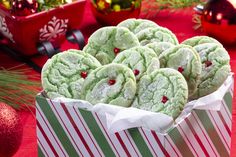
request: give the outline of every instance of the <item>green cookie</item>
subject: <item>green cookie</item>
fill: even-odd
[[[175,46],[171,43],[167,42],[152,42],[154,43],[150,43],[146,45],[145,46],[152,49],[153,51],[154,49],[154,51],[157,55],[159,58],[160,54],[161,54],[166,50]]]
[[[54,55],[51,59],[48,59],[48,60],[43,67],[41,76],[42,78],[42,86],[44,90],[47,94],[49,98],[63,97],[79,99],[80,97],[82,86],[87,75],[94,69],[102,65],[94,58],[94,57],[81,51],[77,50],[68,50],[68,51]]]
[[[221,43],[215,39],[211,37],[205,36],[197,36],[190,38],[185,40],[185,41],[182,42],[182,44],[189,45],[193,47],[200,44],[207,43],[215,43],[221,45],[223,47]]]
[[[190,96],[196,91],[198,83],[199,83],[201,71],[202,70],[200,57],[199,54],[190,46],[181,44],[177,46],[176,46],[165,51],[159,56],[160,62],[162,68],[166,67],[175,69],[182,73],[188,83],[189,95]]]
[[[175,45],[179,44],[178,43],[178,41],[176,37],[171,31],[166,28],[161,27],[157,27],[155,28],[147,28],[143,30],[136,34],[137,37],[139,41],[142,46],[146,45],[150,43],[157,42],[169,42]]]
[[[157,56],[153,50],[143,46],[138,46],[124,51],[117,55],[117,56],[113,61],[113,63],[119,63],[127,66],[132,70],[136,77],[136,80],[139,80],[144,74],[149,73],[150,73],[156,69],[159,69],[160,64]]]
[[[111,63],[117,54],[122,51],[130,48],[135,46],[139,46],[139,42],[136,36],[126,28],[122,27],[115,27],[109,26],[111,27],[105,27],[101,28],[92,34],[88,40],[88,44],[85,46],[83,50],[87,53],[91,54],[92,55],[100,61],[102,65],[106,64]]]
[[[130,106],[132,101],[133,101],[136,91],[136,82],[135,77],[132,71],[127,67],[123,65],[119,64],[112,63],[112,64],[105,65],[96,69],[92,72],[90,74],[87,78],[84,83],[84,86],[82,90],[82,97],[85,101],[86,100],[95,105],[95,104],[100,103],[104,103],[121,106],[127,107]]]
[[[121,27],[125,27],[129,29],[129,30],[135,34],[136,34],[144,29],[151,27],[151,28],[158,27],[159,27],[155,22],[148,20],[143,19],[139,19],[131,18],[132,19],[128,19],[123,21],[116,26]]]
[[[144,75],[140,80],[139,85],[137,91],[137,95],[134,102],[133,102],[132,106],[135,107],[146,110],[156,112],[160,112],[166,114],[175,118],[180,114],[184,106],[187,102],[188,96],[188,89],[187,84],[183,76],[177,71],[173,69],[169,68],[161,68],[163,69],[158,69],[149,75]]]
[[[197,90],[191,98],[192,99],[196,99],[203,96],[207,95],[215,91],[223,84],[226,79],[230,74],[231,69],[230,68],[230,63],[229,65],[230,57],[227,51],[221,46],[219,44],[213,43],[204,43],[206,44],[201,44],[194,47],[199,54],[201,59],[202,66],[202,70],[200,78],[200,83],[197,88]]]

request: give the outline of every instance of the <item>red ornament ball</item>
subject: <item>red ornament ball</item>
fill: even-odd
[[[22,139],[23,131],[23,127],[19,116],[15,110],[11,107],[8,105],[4,103],[0,103],[0,157],[10,157],[15,154],[19,147],[21,143]]]
[[[37,0],[13,0],[11,6],[11,11],[13,15],[21,16],[25,16],[30,15],[36,13],[38,8],[38,4]]]
[[[209,36],[213,36],[221,42],[225,44],[235,44],[236,42],[236,5],[236,1],[230,0],[232,1],[226,0],[211,0],[207,2],[207,3],[204,7],[201,17],[201,21],[203,29]]]

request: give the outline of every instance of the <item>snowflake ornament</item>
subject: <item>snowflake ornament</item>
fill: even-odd
[[[44,25],[44,27],[39,30],[40,35],[39,36],[39,40],[42,41],[53,41],[58,37],[62,35],[65,35],[66,31],[67,31],[68,25],[69,20],[67,19],[58,19],[54,16],[51,21],[48,22],[48,24]]]
[[[14,41],[12,33],[10,32],[8,27],[6,23],[6,21],[4,17],[0,16],[0,33],[4,34],[3,35],[14,43],[16,42]]]

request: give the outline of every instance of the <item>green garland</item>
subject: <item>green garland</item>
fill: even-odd
[[[3,102],[15,108],[16,109],[24,109],[29,108],[34,106],[35,102],[34,102],[36,94],[40,91],[40,84],[39,79],[40,81],[40,76],[38,75],[30,75],[31,69],[24,69],[22,64],[19,66],[8,69],[0,68],[0,102]]]

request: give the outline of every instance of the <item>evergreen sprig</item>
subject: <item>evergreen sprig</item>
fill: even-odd
[[[34,102],[36,94],[40,91],[40,81],[39,83],[40,77],[41,76],[33,74],[35,75],[29,74],[31,73],[31,69],[27,68],[23,68],[23,64],[19,66],[8,69],[0,68],[0,102],[3,102],[15,108],[16,109],[24,109],[28,108],[33,107],[35,103]]]

